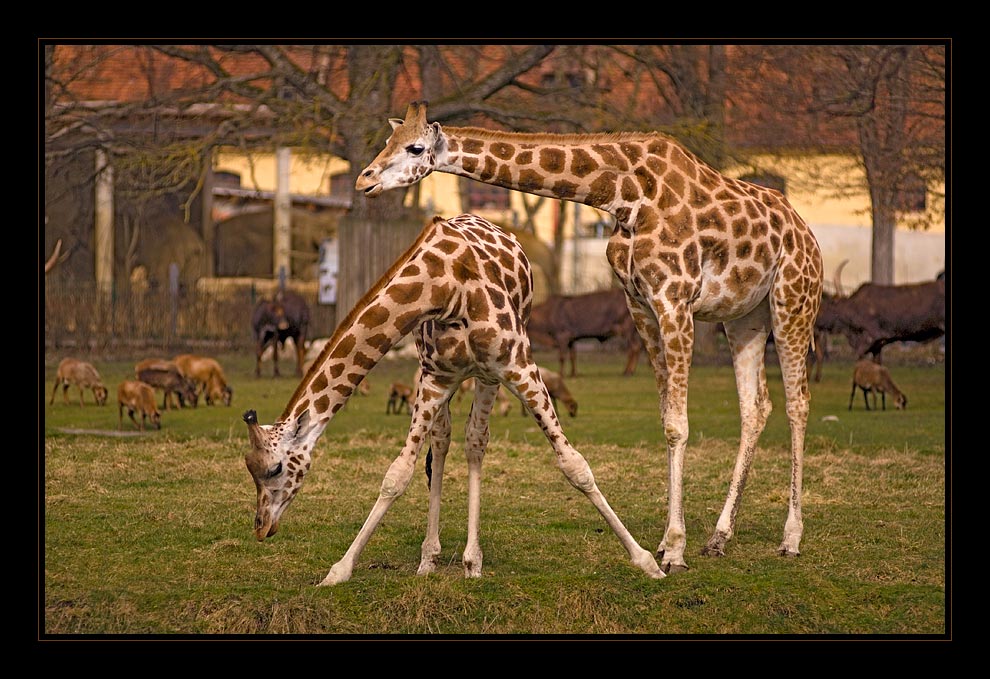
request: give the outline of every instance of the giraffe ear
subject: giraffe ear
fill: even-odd
[[[403,124],[404,120],[397,118],[389,118],[388,122],[393,130],[397,129],[399,127]]]
[[[435,122],[430,125],[434,134],[434,141],[433,145],[434,151],[439,152],[445,147],[445,141],[443,136],[441,133],[441,126],[439,122]]]
[[[296,427],[292,437],[297,439],[304,435],[310,427],[310,415],[308,410],[302,412],[296,421]]]

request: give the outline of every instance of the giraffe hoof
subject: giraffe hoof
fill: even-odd
[[[717,557],[721,557],[725,556],[724,549],[718,546],[708,545],[701,549],[701,556]]]
[[[676,573],[690,570],[688,566],[684,563],[671,563],[661,564],[661,570],[668,575]]]
[[[796,557],[800,556],[800,552],[796,550],[792,550],[786,547],[782,547],[777,550],[778,555],[786,557]]]

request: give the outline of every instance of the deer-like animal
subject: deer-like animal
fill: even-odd
[[[883,411],[885,408],[885,397],[887,392],[892,395],[896,409],[905,409],[907,404],[907,398],[894,383],[887,368],[869,359],[862,359],[855,364],[848,410],[852,410],[853,401],[857,388],[862,390],[866,410],[871,410],[867,396],[871,392],[873,396],[873,410],[876,410],[876,398],[878,392],[881,397]]]
[[[106,403],[108,396],[108,390],[96,368],[90,363],[69,357],[62,360],[57,369],[55,384],[49,405],[53,404],[59,386],[63,387],[63,402],[68,405],[67,392],[70,386],[74,385],[78,388],[80,406],[84,405],[84,390],[92,390],[95,403],[102,406]]]
[[[161,414],[156,407],[154,390],[150,385],[138,380],[124,380],[118,387],[118,430],[123,428],[122,422],[123,412],[126,409],[130,418],[138,429],[144,431],[146,419],[157,429],[161,429]],[[141,413],[141,421],[139,424],[135,417],[135,413]]]

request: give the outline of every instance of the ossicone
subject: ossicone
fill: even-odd
[[[257,414],[255,410],[247,410],[243,415],[243,420],[248,424],[258,424]]]

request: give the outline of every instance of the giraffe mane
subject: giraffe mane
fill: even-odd
[[[289,417],[300,397],[317,373],[321,371],[325,360],[356,321],[360,313],[364,311],[367,305],[382,289],[386,287],[393,277],[406,263],[409,258],[426,238],[438,222],[444,221],[442,217],[438,215],[426,224],[414,242],[392,265],[365,293],[336,328],[330,339],[326,344],[317,358],[312,363],[289,400],[278,421],[285,421]]]
[[[673,141],[671,138],[659,132],[628,131],[597,133],[537,133],[501,131],[474,127],[450,127],[444,129],[455,134],[475,139],[490,140],[508,140],[520,143],[553,144],[573,144],[610,143],[628,141],[642,141],[658,139],[666,141]]]

